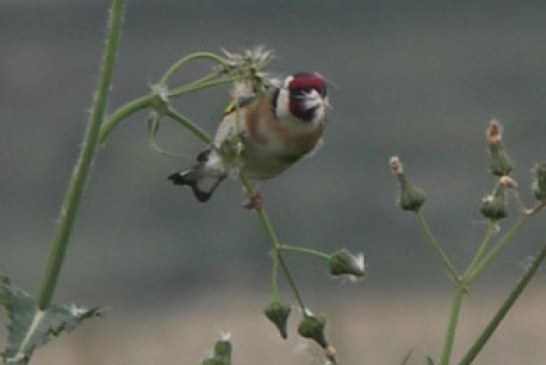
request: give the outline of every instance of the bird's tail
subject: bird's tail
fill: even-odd
[[[210,151],[206,151],[198,156],[198,164],[192,168],[171,174],[168,178],[170,180],[177,185],[186,185],[191,187],[195,196],[200,202],[204,202],[208,201],[216,188],[223,180],[227,176],[224,172],[216,167],[211,165],[209,157],[210,155]]]

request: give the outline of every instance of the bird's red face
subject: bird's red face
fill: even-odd
[[[292,115],[306,122],[311,122],[324,114],[324,108],[327,104],[326,97],[326,82],[318,73],[297,73],[286,79],[289,97],[289,110]]]

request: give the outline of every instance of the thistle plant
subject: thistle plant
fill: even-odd
[[[209,147],[215,148],[209,133],[172,106],[171,100],[212,87],[229,86],[230,109],[238,116],[240,101],[266,91],[275,81],[263,69],[271,61],[271,52],[261,47],[239,53],[225,52],[221,54],[202,52],[193,53],[175,62],[152,87],[148,94],[128,102],[106,116],[106,107],[120,37],[125,0],[113,0],[101,73],[82,149],[70,181],[59,215],[40,290],[36,298],[13,285],[5,275],[0,277],[0,303],[5,309],[9,317],[8,332],[8,346],[2,354],[4,364],[21,365],[28,364],[35,349],[47,343],[52,337],[73,329],[84,320],[101,315],[103,311],[99,308],[85,309],[74,306],[63,306],[52,303],[82,195],[98,147],[105,142],[120,123],[139,111],[148,111],[148,131],[152,148],[161,153],[168,153],[161,148],[155,139],[161,124],[167,121],[175,122]],[[292,306],[281,298],[279,287],[280,272],[286,278],[302,317],[296,332],[301,336],[314,341],[324,349],[325,357],[332,363],[336,363],[336,351],[327,339],[325,332],[326,316],[314,315],[304,301],[296,281],[284,257],[287,253],[299,253],[317,257],[325,262],[325,268],[334,276],[347,276],[353,279],[361,278],[364,274],[364,258],[362,254],[354,255],[344,248],[331,254],[303,247],[282,245],[262,205],[256,205],[254,209],[272,247],[271,301],[264,311],[265,316],[277,327],[282,338],[290,336],[287,321],[292,312]],[[255,196],[255,187],[240,168],[244,161],[244,146],[236,137],[219,151],[231,167],[231,173],[241,184],[245,193],[249,198]],[[189,64],[195,62],[209,62],[211,66],[209,73],[185,85],[171,86],[172,77]],[[232,347],[229,338],[223,338],[216,343],[213,356],[205,360],[203,364],[230,364]]]
[[[531,188],[536,202],[528,209],[519,196],[517,182],[511,175],[515,165],[506,151],[502,138],[501,127],[497,120],[492,120],[487,130],[486,141],[490,153],[489,160],[490,173],[496,178],[493,190],[482,199],[480,211],[488,223],[482,240],[464,271],[457,270],[429,226],[422,211],[425,200],[424,192],[412,184],[406,175],[400,158],[396,156],[390,159],[391,172],[397,177],[399,184],[399,202],[401,209],[415,214],[429,244],[439,259],[454,287],[454,291],[448,323],[440,359],[436,363],[431,357],[427,358],[427,364],[450,365],[463,298],[471,291],[473,285],[480,277],[495,261],[526,223],[546,207],[546,168],[544,163],[538,164],[535,169],[535,178]],[[472,363],[537,271],[546,256],[546,246],[535,256],[531,265],[471,347],[460,361],[458,365],[467,365]],[[507,200],[513,199],[519,215],[516,221],[506,229],[502,229],[502,220],[509,215]],[[500,234],[495,243],[495,237]],[[403,363],[408,361],[408,356]]]

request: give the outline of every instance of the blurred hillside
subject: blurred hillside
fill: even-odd
[[[426,217],[458,267],[466,263],[485,227],[478,208],[480,200],[491,188],[494,180],[488,175],[484,132],[491,117],[503,122],[508,150],[518,165],[515,174],[522,189],[522,197],[530,203],[531,169],[535,162],[546,159],[546,25],[544,18],[546,3],[540,1],[521,3],[502,1],[467,2],[299,1],[260,2],[241,0],[228,2],[137,0],[129,2],[109,110],[146,93],[150,87],[174,61],[194,51],[237,50],[261,44],[273,49],[277,57],[269,69],[277,76],[301,70],[317,70],[331,80],[330,96],[333,106],[324,145],[318,154],[261,187],[272,222],[285,242],[331,251],[343,246],[366,253],[368,278],[356,287],[338,287],[329,280],[321,263],[307,257],[289,258],[306,293],[360,293],[425,292],[448,284],[440,264],[433,258],[413,217],[399,211],[395,203],[395,184],[388,167],[388,158],[399,153],[411,178],[427,192]],[[235,181],[224,182],[208,205],[196,202],[189,190],[172,186],[165,177],[173,171],[189,165],[203,146],[178,126],[165,125],[158,137],[165,148],[188,158],[168,159],[151,151],[146,134],[146,114],[138,114],[115,131],[98,156],[82,202],[56,299],[60,302],[111,305],[119,312],[163,306],[166,301],[182,306],[211,292],[227,293],[255,289],[266,298],[269,286],[269,244],[254,215],[239,208],[244,197]],[[108,6],[107,1],[0,1],[0,170],[0,269],[29,291],[37,291],[61,199],[78,152],[97,75]],[[487,284],[507,285],[523,272],[523,264],[544,242],[544,216],[533,221],[484,279]],[[227,90],[219,88],[177,101],[179,109],[212,132],[228,99]],[[193,80],[207,70],[206,65],[190,67],[178,82]]]

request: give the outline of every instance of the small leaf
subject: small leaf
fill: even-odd
[[[6,365],[23,365],[27,364],[34,350],[50,341],[53,336],[57,336],[65,331],[71,331],[85,319],[101,315],[101,310],[97,308],[88,310],[79,308],[74,305],[63,307],[56,305],[52,305],[45,310],[40,310],[35,300],[23,290],[11,285],[7,277],[0,275],[0,304],[5,307],[10,321],[8,325],[8,345],[2,357]]]

